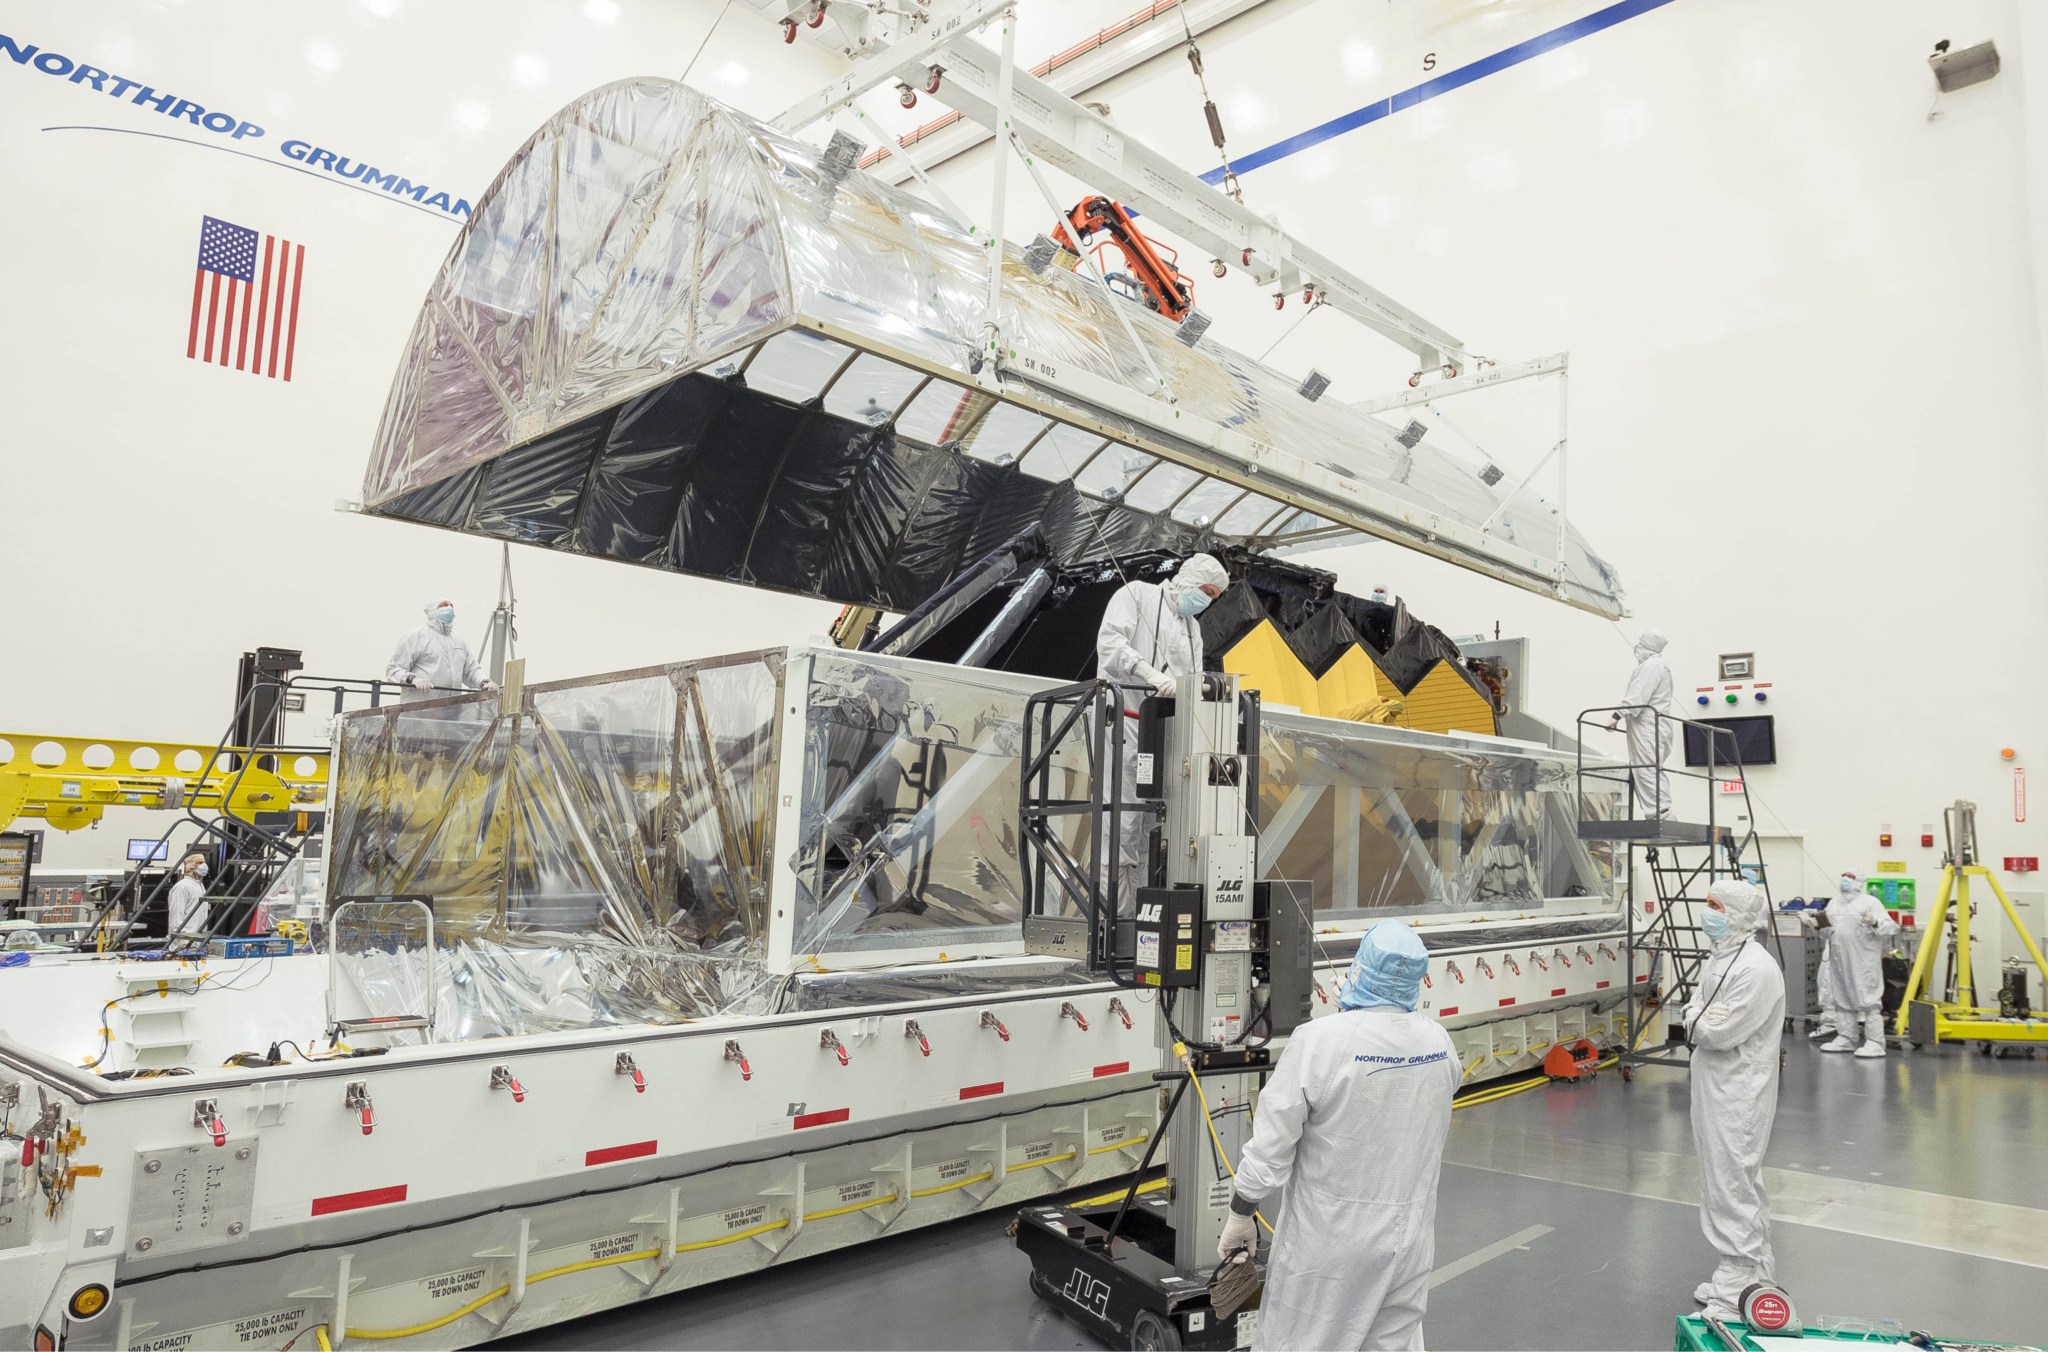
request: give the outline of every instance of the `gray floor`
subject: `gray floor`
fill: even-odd
[[[1814,1052],[1802,1039],[1788,1039],[1788,1062],[1769,1159],[1779,1271],[1804,1315],[1900,1320],[1913,1329],[2003,1341],[2048,1340],[2048,1060],[1990,1060],[1964,1050],[1896,1054],[1880,1064]],[[1442,1179],[1428,1337],[1432,1349],[1627,1349],[1672,1347],[1673,1321],[1713,1262],[1698,1225],[1685,1073],[1647,1067],[1627,1086],[1611,1071],[1589,1084],[1551,1087],[1457,1113]],[[510,1339],[499,1346],[533,1348],[1090,1348],[1098,1346],[1025,1289],[1026,1264],[1003,1233],[1008,1217],[993,1214],[935,1227]]]

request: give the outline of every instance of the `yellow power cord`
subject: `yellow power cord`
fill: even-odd
[[[1218,1156],[1224,1163],[1234,1182],[1236,1178],[1236,1169],[1224,1148],[1213,1122],[1213,1115],[1208,1104],[1200,1079],[1193,1069],[1185,1044],[1176,1042],[1173,1049],[1175,1057],[1181,1060],[1184,1069],[1198,1094],[1207,1128]],[[1270,1236],[1275,1233],[1272,1226],[1260,1212],[1255,1211],[1254,1215]]]
[[[372,1340],[396,1340],[440,1329],[509,1294],[511,1284],[505,1283],[460,1308],[429,1321],[397,1329],[378,1330],[347,1328],[348,1337]],[[530,1274],[525,1281],[528,1286],[563,1275],[660,1257],[660,1248],[651,1249],[564,1265]],[[786,1218],[720,1237],[676,1244],[674,1252],[678,1254],[725,1246],[789,1227],[791,1221]],[[868,1201],[804,1214],[804,1222],[824,1220],[898,1202],[901,1194],[894,1193]],[[959,1190],[994,1177],[993,1168],[974,1176],[911,1192],[910,1197],[920,1199]],[[1043,1159],[1005,1166],[1008,1174],[1074,1159],[1078,1152],[1070,1151]],[[1090,1156],[1121,1150],[1148,1141],[1150,1136],[1143,1136],[1088,1149]],[[332,1352],[325,1325],[316,1330],[322,1352]]]

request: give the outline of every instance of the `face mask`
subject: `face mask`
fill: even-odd
[[[1708,910],[1701,916],[1701,927],[1706,936],[1713,941],[1718,941],[1729,932],[1729,918],[1726,911]]]
[[[443,606],[436,609],[433,613],[433,618],[435,622],[443,626],[451,626],[455,613],[451,606]]]
[[[208,876],[210,869],[205,863],[200,863],[195,870],[195,876],[202,878]]]
[[[1856,881],[1845,877],[1839,882],[1839,890],[1844,895],[1853,896],[1862,890]]]
[[[1190,588],[1180,594],[1178,602],[1179,611],[1184,617],[1193,618],[1203,612],[1211,604],[1211,599],[1198,589]]]

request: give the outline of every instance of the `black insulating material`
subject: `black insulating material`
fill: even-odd
[[[1392,604],[1341,594],[1333,599],[1342,609],[1364,644],[1376,657],[1384,654],[1393,643],[1395,608]]]
[[[1438,661],[1450,661],[1470,683],[1469,674],[1463,672],[1460,650],[1441,630],[1421,622],[1411,622],[1409,629],[1378,660],[1383,671],[1403,693],[1410,691]]]
[[[754,532],[748,542],[746,567],[752,579],[768,587],[796,591],[811,590],[824,570],[835,517],[834,507],[846,498],[876,437],[873,430],[844,420],[806,417],[801,423],[779,473],[770,482]]]
[[[746,388],[745,381],[690,374],[374,509],[373,514],[889,610],[908,611],[1001,542],[1036,527],[1062,565],[1149,550],[1189,553],[1201,537],[1167,518],[1088,500],[1067,483],[1050,483],[961,454],[956,445],[932,446],[877,427]]]
[[[478,488],[488,465],[479,465],[399,497],[379,510],[383,514],[433,525],[463,529],[469,517]]]
[[[1338,605],[1326,603],[1316,607],[1286,636],[1290,645],[1313,676],[1321,678],[1344,653],[1359,642],[1359,636]]]
[[[726,397],[726,387],[715,381],[678,381],[632,400],[618,408],[605,449],[590,482],[575,546],[582,552],[643,563],[667,563],[668,544],[689,469]]]
[[[1205,666],[1219,671],[1221,656],[1269,617],[1257,593],[1245,580],[1235,582],[1202,613],[1199,622],[1204,644]]]
[[[713,419],[702,453],[694,461],[682,497],[670,544],[670,559],[682,570],[712,577],[739,578],[757,517],[786,457],[812,412],[786,402],[735,393]]]
[[[604,413],[577,422],[524,445],[488,463],[470,519],[476,529],[504,539],[550,546],[566,543],[575,525],[578,505],[610,414]]]

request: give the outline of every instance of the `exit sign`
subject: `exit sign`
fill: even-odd
[[[1715,781],[1720,793],[1726,795],[1736,795],[1744,792],[1744,782],[1740,779],[1725,779]]]
[[[2009,856],[2004,858],[2004,871],[2011,873],[2030,873],[2039,871],[2039,861],[2037,856],[2023,856],[2015,857]]]

